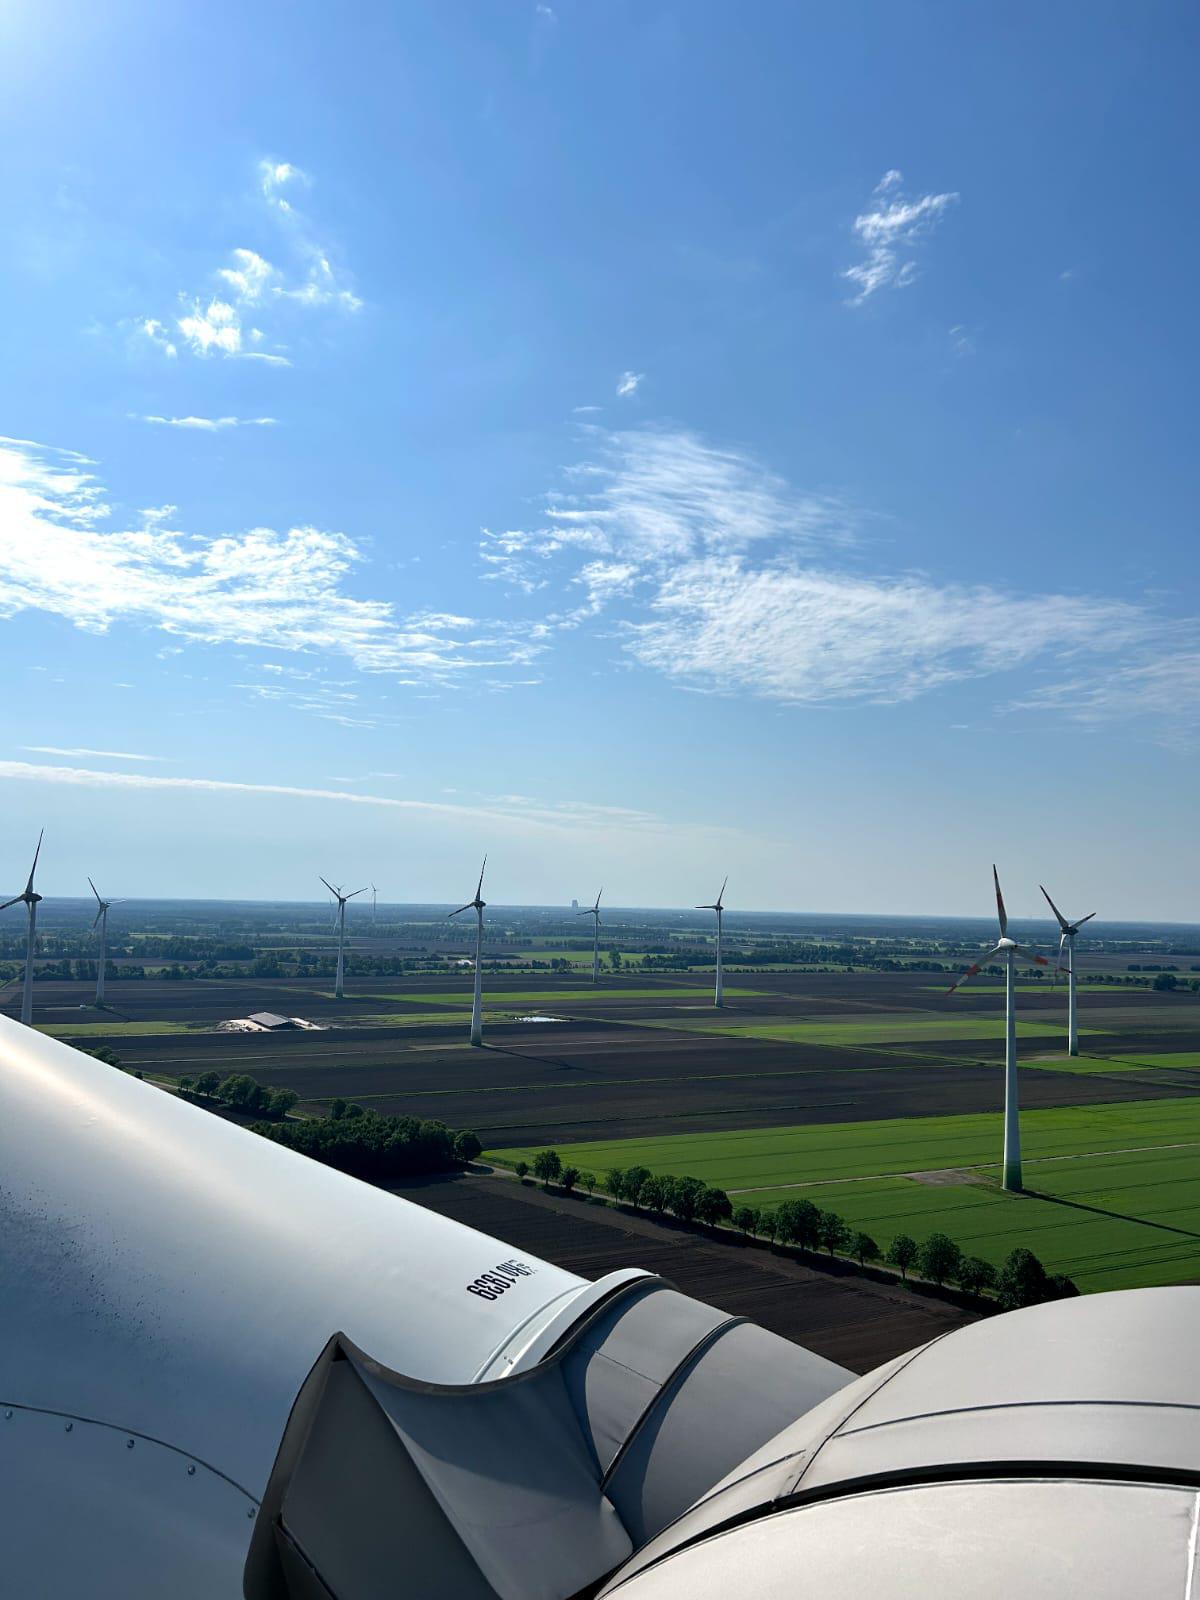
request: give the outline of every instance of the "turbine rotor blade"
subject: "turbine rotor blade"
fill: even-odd
[[[332,886],[329,882],[319,875],[321,881],[329,891],[332,894],[336,897],[340,898],[339,891]]]
[[[1001,952],[998,946],[983,955],[964,972],[962,976],[947,990],[947,994],[951,994],[970,979],[978,974],[986,963]]]
[[[448,914],[447,920],[458,915],[467,910],[475,908],[475,902],[469,902]]]
[[[105,908],[102,903],[94,919],[92,926],[93,931],[100,922],[104,914]]]
[[[44,829],[39,832],[39,837],[25,893],[30,895],[33,891],[34,876],[39,857],[44,834]]]
[[[1013,952],[1027,962],[1049,967],[1050,963],[1046,957],[1028,950],[1019,945],[1013,945]]]
[[[1085,923],[1095,917],[1097,913],[1093,912],[1082,918],[1078,919],[1074,926],[1077,929]]]
[[[103,903],[95,886],[89,875],[87,881],[88,881],[94,895],[99,903]]]
[[[339,898],[347,900],[367,891],[364,887]]]
[[[24,896],[20,895],[0,905],[0,911],[18,903],[24,903]]]
[[[724,893],[728,882],[728,877],[727,875],[722,884],[720,892],[716,904],[718,907],[722,906]]]
[[[487,861],[487,855],[485,854],[481,868],[477,888],[475,901],[471,903],[478,903],[481,897],[482,884]]]
[[[1061,930],[1066,931],[1070,925],[1056,906],[1044,886],[1038,885],[1059,924]]]
[[[1002,938],[1007,936],[1008,919],[999,883],[997,870],[994,863],[993,871],[1000,929]]]

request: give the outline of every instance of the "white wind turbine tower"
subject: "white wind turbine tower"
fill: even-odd
[[[23,893],[0,906],[0,911],[18,903],[24,903],[28,913],[28,925],[27,946],[22,993],[20,1020],[24,1025],[31,1025],[32,1020],[33,984],[33,965],[36,931],[37,906],[42,897],[34,891],[33,883],[44,831],[39,832],[39,838],[26,887]]]
[[[100,943],[95,1000],[95,1006],[100,1007],[104,1006],[107,938],[107,914],[110,907],[122,903],[121,901],[105,900],[101,898],[90,876],[88,882],[99,905],[92,932],[100,925]]]
[[[576,914],[580,916],[592,916],[594,920],[594,931],[592,977],[593,984],[597,984],[599,979],[599,958],[600,902],[603,890],[601,888],[592,907]]]
[[[716,902],[695,907],[695,909],[713,909],[716,914],[716,955],[714,1007],[723,1008],[722,924],[723,909],[723,897],[728,880],[727,876],[723,883]]]
[[[486,905],[481,896],[482,884],[487,858],[485,854],[474,899],[448,915],[452,918],[469,909],[474,909],[477,916],[476,950],[474,966],[474,984],[470,1038],[470,1045],[482,1046],[481,991],[483,925],[483,913]]]
[[[1060,927],[1060,942],[1056,971],[1061,970],[1064,945],[1067,953],[1068,993],[1068,1055],[1075,1056],[1079,1055],[1077,1009],[1077,983],[1074,956],[1075,936],[1082,925],[1097,914],[1093,912],[1071,924],[1060,912],[1044,887],[1039,886]]]
[[[370,886],[372,897],[372,927],[376,927],[377,915],[377,893],[376,886],[372,883]]]
[[[1022,1188],[1022,1181],[1017,1070],[1014,963],[1017,957],[1044,966],[1048,965],[1046,958],[1026,950],[1008,937],[1008,921],[995,864],[993,869],[1000,933],[998,944],[978,959],[949,989],[950,994],[980,971],[984,964],[997,956],[1003,957],[1006,973],[1006,1036],[1003,1163],[1003,1188],[1018,1193]]]
[[[365,888],[343,895],[340,888],[336,888],[321,876],[320,880],[335,898],[338,906],[338,949],[334,998],[343,999],[345,924],[345,910],[348,900],[364,892]]]

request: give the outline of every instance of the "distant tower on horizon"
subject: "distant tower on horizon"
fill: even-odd
[[[579,910],[579,901],[574,897],[571,901],[571,908],[574,912]]]

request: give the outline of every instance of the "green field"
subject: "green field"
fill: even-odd
[[[186,1022],[153,1020],[145,1021],[127,1021],[113,1020],[95,1022],[35,1024],[37,1030],[65,1040],[95,1038],[120,1035],[164,1035],[208,1031],[204,1025]]]
[[[1005,1031],[1004,1017],[982,1017],[964,1014],[960,1017],[925,1017],[908,1013],[896,1016],[876,1018],[860,1022],[770,1021],[665,1021],[647,1024],[681,1031],[819,1045],[863,1046],[942,1040],[1004,1039]],[[1027,1021],[1017,1023],[1018,1036],[1036,1038],[1063,1033],[1063,1025],[1055,1018],[1045,1022]],[[1081,1036],[1098,1030],[1080,1029]]]
[[[1083,1053],[1077,1057],[1063,1056],[1027,1057],[1023,1064],[1034,1068],[1087,1075],[1096,1074],[1104,1075],[1160,1068],[1194,1069],[1200,1066],[1200,1053],[1192,1052],[1169,1053],[1142,1055],[1099,1056]]]
[[[920,1240],[936,1229],[950,1234],[965,1252],[999,1264],[1017,1243],[1032,1249],[1054,1270],[1068,1273],[1086,1291],[1117,1289],[1200,1279],[1200,1147],[1050,1161],[1025,1168],[1029,1194],[1011,1197],[992,1183],[926,1184],[903,1178],[855,1181],[793,1189],[759,1190],[741,1197],[744,1203],[767,1207],[800,1195],[842,1215],[853,1228],[866,1230],[884,1250],[898,1232]]]
[[[899,1231],[921,1238],[938,1228],[950,1234],[964,1249],[998,1262],[1018,1243],[1035,1249],[1053,1270],[1069,1272],[1084,1289],[1116,1288],[1200,1278],[1200,1096],[1186,1099],[1030,1111],[1022,1117],[1027,1194],[1010,1196],[996,1186],[1002,1122],[998,1114],[905,1119],[573,1144],[559,1148],[572,1164],[601,1176],[612,1166],[644,1165],[656,1173],[695,1176],[726,1189],[745,1203],[770,1207],[787,1198],[808,1197],[869,1231],[883,1247]],[[509,1148],[493,1156],[509,1164],[533,1153]]]

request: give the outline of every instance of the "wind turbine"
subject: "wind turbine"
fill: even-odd
[[[364,892],[365,888],[343,895],[340,888],[336,888],[321,876],[320,880],[335,898],[338,906],[338,949],[335,988],[335,998],[343,998],[345,924],[345,910],[348,900]]]
[[[100,1007],[104,1006],[107,933],[107,914],[110,907],[123,902],[102,899],[89,876],[88,881],[98,903],[98,911],[92,927],[93,933],[98,924],[100,928],[100,948],[95,999],[95,1006]]]
[[[1014,972],[1016,957],[1044,966],[1048,965],[1046,958],[1024,949],[1008,936],[1008,920],[995,865],[993,867],[1000,933],[998,944],[980,958],[947,990],[949,995],[980,971],[983,965],[997,955],[1003,956],[1006,972],[1006,1036],[1003,1161],[1003,1188],[1018,1193],[1022,1188],[1019,1110],[1017,1087],[1017,1062]]]
[[[372,895],[372,927],[375,927],[377,919],[377,893],[376,886],[372,883],[370,887]]]
[[[714,1004],[716,1008],[723,1008],[722,931],[723,897],[728,880],[727,876],[723,883],[716,902],[695,907],[695,909],[711,909],[715,911],[717,932],[716,943],[716,962]]]
[[[1069,923],[1056,906],[1044,887],[1039,886],[1060,927],[1060,942],[1056,971],[1061,970],[1063,950],[1065,945],[1068,958],[1068,1051],[1071,1056],[1079,1055],[1077,1012],[1077,984],[1074,960],[1074,941],[1079,928],[1097,914],[1091,913],[1074,923]]]
[[[34,891],[33,884],[44,831],[39,831],[39,838],[26,887],[23,893],[0,906],[0,911],[20,902],[26,906],[28,914],[28,929],[26,957],[22,993],[20,1020],[24,1025],[31,1025],[32,1020],[33,980],[33,965],[36,931],[37,906],[42,897]]]
[[[474,986],[470,1035],[470,1045],[482,1046],[481,989],[483,923],[483,913],[486,905],[481,896],[482,884],[487,858],[485,854],[474,899],[448,915],[452,918],[469,909],[474,909],[477,917],[476,951],[474,969]]]
[[[593,907],[580,911],[577,915],[594,917],[594,934],[592,980],[593,984],[598,983],[599,975],[599,941],[600,919],[599,909],[602,892],[602,888],[598,893]]]

